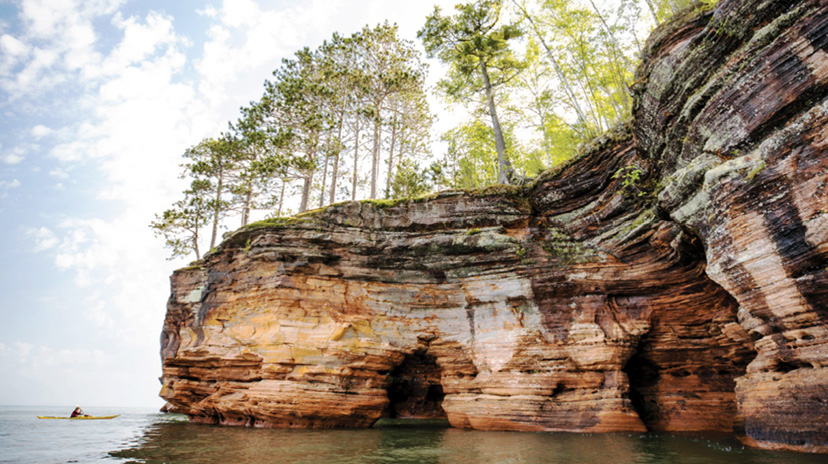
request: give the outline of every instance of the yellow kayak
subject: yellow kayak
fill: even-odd
[[[120,415],[111,415],[109,416],[86,416],[68,417],[46,416],[37,416],[38,419],[56,419],[79,420],[97,420],[112,419]]]

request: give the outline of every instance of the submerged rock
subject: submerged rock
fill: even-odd
[[[195,267],[175,271],[161,343],[163,396],[171,409],[199,422],[266,427],[368,427],[381,417],[447,418],[453,426],[489,430],[604,432],[621,431],[737,431],[747,444],[770,448],[828,452],[828,155],[828,4],[820,0],[791,2],[722,0],[714,11],[695,11],[655,31],[637,76],[633,121],[596,140],[580,158],[543,175],[529,188],[497,187],[475,192],[446,192],[421,200],[345,203],[288,220],[265,221],[235,232]]]

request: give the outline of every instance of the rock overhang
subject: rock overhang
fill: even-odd
[[[698,11],[655,32],[636,78],[633,120],[595,141],[580,156],[524,187],[498,187],[479,192],[448,192],[417,200],[345,203],[296,218],[275,220],[235,232],[197,267],[176,272],[162,339],[163,395],[175,410],[202,422],[279,427],[367,426],[394,409],[393,376],[416,355],[430,359],[427,385],[413,386],[411,391],[427,391],[439,377],[440,406],[453,426],[488,430],[609,431],[738,431],[750,445],[823,452],[828,444],[828,393],[826,306],[828,230],[824,189],[828,179],[826,94],[820,31],[828,29],[828,6],[815,0],[787,7],[778,2],[721,1],[715,11]],[[624,171],[640,170],[636,186],[624,185]]]

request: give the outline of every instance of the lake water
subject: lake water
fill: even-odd
[[[825,464],[826,456],[763,451],[746,448],[730,437],[684,437],[650,434],[599,434],[595,435],[466,431],[448,428],[441,422],[382,421],[377,428],[363,430],[266,430],[222,427],[190,424],[181,416],[160,414],[150,410],[85,407],[86,412],[95,415],[122,414],[113,420],[91,421],[38,420],[35,415],[68,415],[73,407],[51,408],[0,407],[0,463],[96,463],[100,462],[210,464],[216,463],[425,464],[533,464],[538,463],[595,464],[685,464],[727,463],[732,464]]]

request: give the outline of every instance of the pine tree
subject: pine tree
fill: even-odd
[[[478,0],[470,3],[456,5],[457,14],[450,17],[442,15],[438,6],[427,18],[425,26],[418,33],[430,57],[436,57],[450,66],[450,75],[440,83],[442,88],[450,97],[459,99],[480,91],[485,92],[494,133],[498,165],[498,183],[508,184],[513,174],[495,102],[495,88],[513,78],[523,68],[523,63],[517,59],[510,48],[509,41],[522,35],[521,30],[514,24],[501,24],[502,0]]]
[[[165,246],[172,251],[170,259],[195,253],[197,260],[201,259],[199,243],[201,229],[206,226],[212,209],[208,198],[212,188],[208,180],[194,180],[189,189],[184,191],[184,199],[177,201],[172,208],[165,211],[160,215],[156,215],[150,226],[154,231],[155,236],[161,236],[165,238]]]

